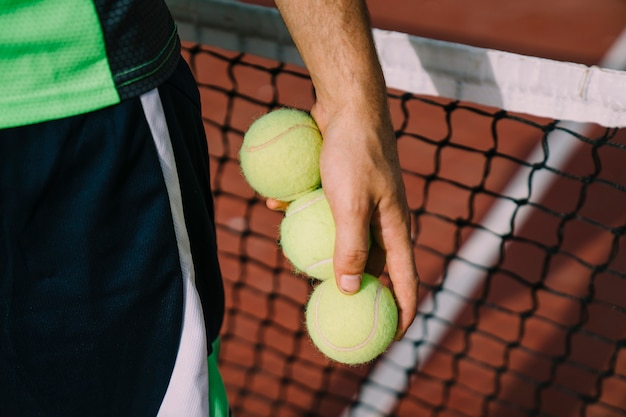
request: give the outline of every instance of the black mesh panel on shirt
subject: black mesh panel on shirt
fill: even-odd
[[[177,64],[180,53],[180,43],[174,22],[164,2],[152,0],[94,0],[100,18],[110,66],[115,84],[122,100],[139,95],[156,87],[171,75]]]

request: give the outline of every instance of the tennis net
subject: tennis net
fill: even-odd
[[[308,110],[314,101],[312,84],[276,10],[224,1],[169,1],[184,41],[184,55],[194,71],[200,89],[211,163],[219,249],[227,296],[221,367],[235,416],[626,416],[626,193],[626,132],[626,74],[617,70],[554,61],[375,30],[374,34],[389,87],[389,98],[414,228],[414,248],[421,279],[420,312],[406,337],[372,365],[351,368],[328,361],[310,344],[303,323],[303,309],[313,283],[295,275],[276,244],[281,214],[269,211],[243,180],[236,157],[246,129],[255,118],[282,105]]]

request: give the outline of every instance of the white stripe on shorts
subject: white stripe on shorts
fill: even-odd
[[[195,279],[189,239],[184,218],[179,179],[166,120],[158,90],[155,89],[141,96],[144,113],[147,120],[155,143],[168,193],[175,230],[183,279],[184,308],[180,344],[175,364],[167,390],[158,413],[157,417],[209,417],[208,404],[208,377],[207,354],[205,327],[200,299],[195,286]]]

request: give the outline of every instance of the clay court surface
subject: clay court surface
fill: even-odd
[[[374,27],[408,33],[415,35],[531,55],[592,65],[597,63],[626,25],[626,2],[619,0],[530,0],[524,1],[502,0],[477,0],[473,1],[453,0],[367,0]],[[248,0],[249,3],[272,6],[272,0]]]
[[[499,265],[519,279],[512,279],[510,274],[497,273],[489,279],[489,286],[474,297],[483,300],[462,312],[458,329],[452,329],[442,343],[445,349],[433,355],[419,372],[393,415],[404,417],[439,416],[482,416],[515,417],[529,415],[520,410],[539,408],[536,415],[613,417],[626,415],[626,353],[605,340],[626,341],[625,301],[626,281],[580,265],[602,265],[626,273],[626,239],[578,220],[566,221],[535,209],[516,235],[522,239],[509,243]],[[304,332],[302,308],[311,290],[311,281],[294,276],[275,243],[281,215],[267,210],[241,178],[235,159],[243,132],[252,120],[269,109],[238,99],[231,102],[215,92],[201,92],[206,119],[227,121],[230,130],[225,133],[209,122],[207,128],[215,188],[219,244],[227,294],[227,314],[224,329],[223,374],[237,416],[338,416],[351,400],[370,366],[353,368],[332,364],[313,349]],[[443,107],[392,95],[390,101],[395,126],[403,129],[398,141],[411,210],[416,212],[416,262],[424,285],[421,296],[438,285],[447,260],[474,229],[461,225],[478,223],[495,201],[490,193],[472,192],[474,186],[499,193],[519,167],[504,158],[489,161],[490,173],[485,180],[486,152],[494,145],[492,120],[463,107],[449,114],[455,125],[454,146],[437,146],[437,139],[447,135]],[[589,65],[596,64],[626,26],[626,2],[615,0],[562,0],[542,1],[462,0],[394,1],[368,1],[374,27],[449,41]],[[267,72],[236,66],[228,76],[225,63],[210,56],[198,56],[195,63],[199,82],[232,85],[261,101],[267,101],[279,83],[281,104],[307,109],[312,103],[311,87],[298,68],[290,68],[296,75],[284,75],[273,81]],[[586,218],[616,228],[626,225],[626,195],[599,185],[585,186],[564,176],[553,184],[541,205],[554,212],[576,211]],[[562,170],[573,178],[591,175],[600,159],[604,180],[626,185],[625,153],[581,147]],[[499,152],[522,161],[541,140],[541,133],[525,124],[509,118],[497,123]],[[597,395],[600,383],[601,401],[609,407],[583,407],[583,401],[570,396],[573,391],[581,397]],[[539,248],[558,246],[565,252],[575,254],[577,260],[561,255],[549,256]],[[273,64],[250,56],[246,61],[269,69]],[[625,132],[619,131],[611,141],[626,144]],[[611,376],[599,380],[595,374],[612,367]],[[582,300],[592,296],[601,303],[584,304]],[[549,122],[539,117],[528,118],[539,125]],[[225,67],[220,75],[203,69]],[[415,141],[413,135],[422,135],[433,140]],[[271,7],[272,1],[249,1]],[[547,382],[546,388],[537,388],[537,381]],[[588,133],[602,136],[601,128]],[[582,188],[587,200],[579,202]]]

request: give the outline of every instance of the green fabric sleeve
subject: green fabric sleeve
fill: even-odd
[[[99,19],[93,2],[89,0],[5,0],[0,3],[0,102],[0,128],[29,124],[78,114],[118,103],[119,97],[112,78]]]

